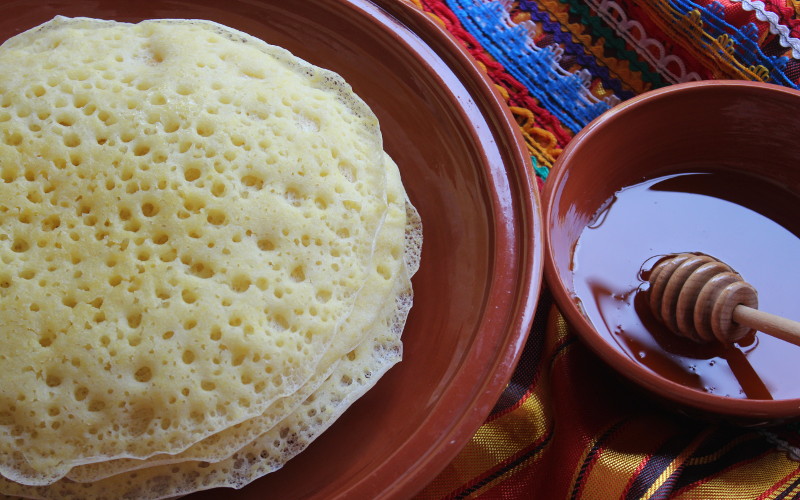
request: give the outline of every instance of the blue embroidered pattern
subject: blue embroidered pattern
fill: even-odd
[[[587,70],[570,74],[559,66],[560,55],[551,47],[536,47],[523,27],[508,22],[504,6],[498,2],[484,2],[480,0],[448,0],[448,4],[466,30],[500,63],[537,98],[541,106],[558,118],[564,126],[576,132],[610,107],[608,103],[595,99],[587,89],[588,81],[591,77]]]

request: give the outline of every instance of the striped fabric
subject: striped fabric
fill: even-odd
[[[544,290],[534,326],[516,372],[488,419],[458,456],[445,470],[419,493],[418,499],[463,498],[502,499],[789,499],[800,498],[800,424],[787,424],[767,429],[745,429],[683,417],[657,405],[599,361],[576,337]],[[615,0],[412,0],[417,6],[431,15],[470,51],[506,100],[524,135],[540,188],[561,151],[573,135],[595,117],[616,104],[648,90],[684,81],[725,78],[758,80],[800,89],[800,0]]]

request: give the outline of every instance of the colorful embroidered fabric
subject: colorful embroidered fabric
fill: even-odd
[[[512,380],[487,420],[457,458],[418,495],[418,499],[461,498],[504,499],[781,499],[800,498],[800,423],[756,430],[739,428],[681,417],[640,396],[577,340],[545,289],[529,340]],[[758,80],[800,89],[800,1],[796,0],[412,0],[456,37],[481,65],[506,100],[523,133],[540,186],[569,139],[589,121],[617,103],[648,90],[684,81],[727,78]]]

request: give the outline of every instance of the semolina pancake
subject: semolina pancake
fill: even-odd
[[[366,337],[373,338],[387,333],[379,330],[387,327],[387,319],[397,313],[390,308],[395,304],[398,282],[404,287],[409,270],[416,270],[418,255],[413,245],[405,245],[405,237],[418,242],[421,238],[419,218],[414,208],[405,198],[399,172],[395,164],[387,156],[387,197],[389,204],[389,211],[376,240],[373,265],[365,283],[357,298],[353,312],[344,323],[342,330],[354,329],[365,333]],[[214,434],[193,445],[181,453],[156,455],[144,460],[122,459],[93,463],[74,467],[66,477],[77,482],[91,482],[132,470],[190,460],[215,462],[227,458],[242,447],[273,427],[297,407],[327,379],[340,361],[332,357],[335,353],[328,351],[318,367],[315,375],[295,393],[277,400],[263,414]],[[357,347],[355,343],[349,347],[348,352]],[[398,329],[398,325],[391,323],[391,328]],[[347,336],[354,338],[359,336],[354,333]]]
[[[374,385],[375,381],[400,359],[402,351],[400,337],[405,319],[411,304],[411,289],[405,265],[401,277],[396,281],[395,302],[386,304],[380,319],[381,326],[372,330],[380,333],[367,339],[344,357],[332,373],[316,391],[283,420],[226,459],[216,462],[186,461],[169,465],[162,465],[117,475],[92,483],[79,483],[64,479],[47,486],[25,486],[0,477],[0,493],[25,498],[60,500],[76,500],[90,498],[97,500],[115,500],[121,498],[144,498],[155,499],[170,498],[201,490],[219,487],[239,488],[268,473],[276,470],[305,448],[326,429],[359,397]]]
[[[381,298],[381,293],[360,294],[374,270],[391,278],[399,260],[396,247],[416,241],[412,259],[418,261],[418,241],[412,237],[386,246],[378,236],[390,212],[391,194],[387,192],[387,166],[376,117],[342,79],[248,35],[207,21],[150,20],[136,25],[98,20],[59,18],[18,36],[0,46],[0,220],[0,346],[0,474],[13,481],[31,485],[53,483],[75,466],[124,458],[144,459],[157,454],[177,454],[212,435],[262,416],[282,398],[290,397],[360,343],[368,329],[347,326],[368,323],[379,308],[357,308],[358,297]],[[314,401],[346,401],[335,384],[322,394],[315,392]],[[393,307],[395,294],[383,293]]]

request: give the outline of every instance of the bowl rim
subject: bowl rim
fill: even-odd
[[[800,91],[775,84],[742,80],[704,80],[675,84],[646,92],[621,103],[593,120],[576,134],[567,145],[551,171],[543,191],[545,247],[545,281],[561,311],[580,338],[602,359],[619,373],[648,390],[668,400],[713,414],[725,416],[775,420],[791,418],[800,416],[800,398],[772,400],[744,399],[706,393],[664,378],[630,359],[627,355],[612,346],[597,333],[588,318],[580,313],[568,291],[568,287],[555,266],[555,254],[551,237],[551,230],[555,223],[556,198],[569,173],[566,166],[590,138],[594,131],[608,123],[624,119],[628,115],[653,102],[672,99],[678,94],[716,92],[723,88],[753,90],[770,94],[782,93],[800,101]]]
[[[452,422],[447,429],[422,429],[409,438],[388,460],[414,463],[408,470],[400,471],[383,463],[369,472],[369,483],[383,482],[383,491],[372,491],[364,481],[339,492],[337,496],[350,496],[368,491],[377,496],[400,499],[413,496],[437,476],[459,453],[486,419],[512,376],[531,330],[540,292],[544,282],[544,237],[541,195],[536,183],[526,144],[518,125],[500,92],[486,73],[456,37],[424,11],[411,2],[392,0],[334,0],[339,4],[373,18],[380,15],[395,26],[382,28],[397,38],[398,43],[407,43],[406,35],[400,35],[397,30],[406,30],[442,59],[462,83],[479,106],[487,123],[495,125],[490,131],[507,161],[494,167],[512,179],[513,184],[507,187],[517,193],[513,203],[519,203],[519,230],[512,229],[511,215],[503,207],[512,200],[491,199],[491,209],[496,215],[493,225],[492,270],[502,270],[493,280],[485,304],[488,310],[504,312],[488,324],[483,317],[475,341],[451,380],[471,380],[476,378],[470,366],[481,361],[481,336],[489,327],[504,334],[496,336],[503,349],[493,354],[488,377],[479,379],[466,406],[470,411],[455,415],[443,404],[450,398],[462,398],[450,383],[428,416],[448,414]],[[497,260],[497,250],[512,243],[517,244],[514,267]],[[412,440],[418,443],[436,443],[427,446],[425,455],[411,457],[408,448]]]

